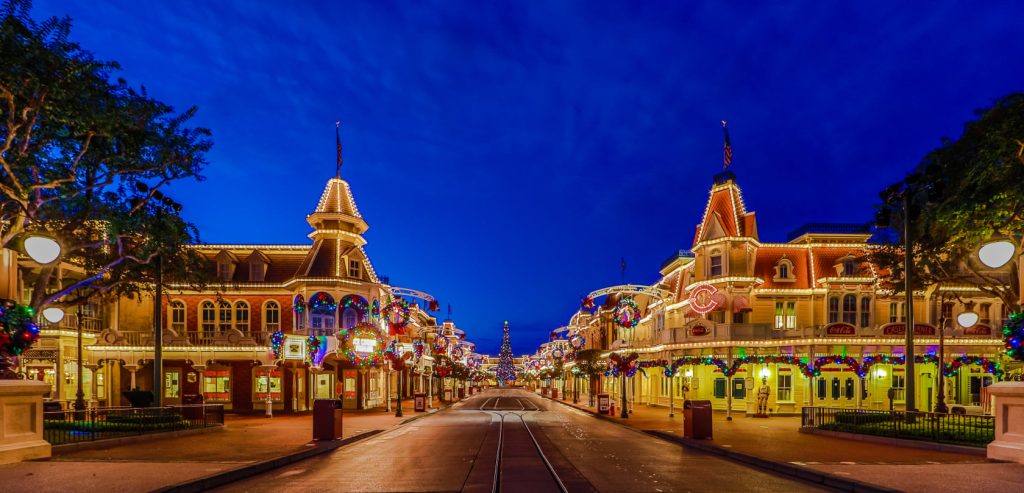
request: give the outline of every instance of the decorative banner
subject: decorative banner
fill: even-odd
[[[428,303],[428,311],[438,311],[439,309],[439,302],[435,299],[431,299]]]
[[[691,291],[689,298],[689,304],[692,310],[703,316],[719,307],[720,303],[719,298],[715,296],[718,294],[717,288],[709,284],[704,284]]]
[[[982,324],[978,324],[964,329],[964,335],[981,336],[992,336],[992,328],[988,325]]]
[[[614,319],[617,325],[622,328],[631,329],[635,328],[641,317],[641,311],[639,307],[632,297],[624,297],[619,302],[614,311]]]
[[[579,350],[583,348],[585,344],[585,337],[578,333],[570,336],[568,340],[571,347],[572,347],[576,350]]]
[[[388,324],[390,335],[396,335],[404,334],[406,327],[410,321],[411,317],[411,309],[409,304],[402,298],[398,298],[387,304],[382,310],[385,322]]]
[[[825,335],[829,336],[846,335],[856,335],[856,327],[850,324],[846,323],[834,323],[826,326],[825,329]]]
[[[385,343],[383,338],[373,324],[362,323],[348,330],[339,331],[338,335],[340,347],[344,350],[346,357],[355,364],[362,366],[377,366],[382,364],[384,357]]]
[[[621,355],[614,353],[609,356],[610,376],[616,377],[623,375],[627,377],[632,377],[636,372],[639,367],[637,360],[639,357],[637,353],[632,353],[628,356],[624,358]]]

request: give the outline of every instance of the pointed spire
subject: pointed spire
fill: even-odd
[[[340,169],[342,165],[342,146],[340,138],[340,121],[336,121],[336,177],[340,179]]]

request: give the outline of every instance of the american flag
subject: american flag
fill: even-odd
[[[342,145],[340,139],[340,121],[336,121],[336,154],[337,152],[336,161],[336,174],[340,179],[340,169],[342,165]]]
[[[727,169],[730,165],[732,161],[733,155],[733,151],[731,145],[728,131],[727,127],[727,123],[724,119],[722,123],[724,134],[724,162],[723,169]]]

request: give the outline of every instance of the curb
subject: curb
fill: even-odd
[[[170,431],[155,433],[147,433],[122,437],[113,438],[64,444],[52,446],[52,454],[54,457],[65,454],[86,450],[101,450],[109,447],[116,446],[142,441],[148,441],[153,439],[170,438],[223,431],[225,425],[216,425],[204,428]]]
[[[151,493],[189,493],[200,492],[222,486],[300,461],[314,456],[323,454],[382,433],[382,430],[372,430],[343,440],[319,443],[308,449],[292,453],[203,477],[154,490]]]
[[[784,462],[774,461],[713,445],[697,440],[685,438],[654,430],[640,430],[622,422],[588,409],[578,407],[547,396],[541,396],[563,405],[592,415],[630,429],[639,432],[691,449],[719,456],[736,462],[766,470],[773,473],[793,477],[811,483],[842,491],[870,493],[889,493],[901,491],[878,486],[848,478],[817,471]]]

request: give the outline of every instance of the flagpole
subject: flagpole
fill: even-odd
[[[342,145],[340,139],[340,121],[336,121],[336,178],[340,178],[340,169],[342,165]]]

